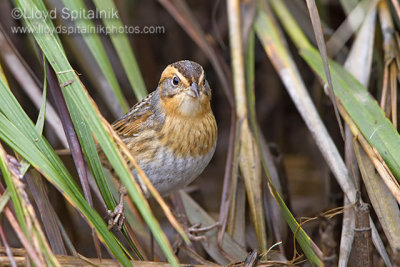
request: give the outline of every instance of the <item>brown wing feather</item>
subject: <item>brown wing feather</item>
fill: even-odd
[[[133,136],[139,132],[142,124],[144,122],[153,114],[150,101],[155,92],[153,92],[141,101],[136,104],[131,108],[129,112],[119,119],[112,124],[113,129],[124,139]],[[116,177],[113,172],[113,168],[107,159],[104,153],[99,145],[97,145],[97,148],[102,165],[111,172],[112,176]]]
[[[143,122],[144,122],[153,114],[151,106],[150,100],[154,93],[154,92],[146,97],[131,108],[130,112],[126,114],[118,120],[113,123],[113,128],[120,136],[127,137],[137,134]]]

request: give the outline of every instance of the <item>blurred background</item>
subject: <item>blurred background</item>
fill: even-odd
[[[281,170],[287,178],[286,189],[294,215],[307,217],[311,217],[338,204],[342,197],[342,193],[336,187],[334,180],[329,178],[329,171],[306,127],[268,59],[260,43],[256,40],[255,59],[256,80],[255,85],[257,118],[263,133],[273,151]],[[127,1],[117,0],[116,4],[120,15],[124,24],[141,27],[148,26],[162,26],[165,32],[152,34],[136,34],[128,35],[149,93],[156,89],[162,71],[168,64],[184,59],[196,61],[204,67],[208,80],[213,91],[212,106],[218,125],[218,142],[216,152],[207,170],[192,184],[196,200],[211,214],[217,215],[219,211],[227,151],[229,142],[230,110],[220,82],[210,62],[205,55],[165,8],[158,1]],[[229,65],[230,56],[226,5],[225,1],[191,1],[186,2],[206,36],[213,39],[213,46]],[[69,60],[99,107],[102,114],[111,122],[118,118],[109,111],[103,97],[96,88],[99,84],[99,68],[91,57],[87,47],[79,34],[63,35],[59,36],[64,43]],[[26,35],[11,33],[11,25],[18,25],[18,21],[11,20],[10,15],[14,5],[9,1],[2,1],[0,21],[10,40],[38,78],[44,76],[35,55],[25,43],[29,41]],[[324,120],[332,135],[340,138],[340,134],[330,101],[323,94],[318,84],[314,84],[314,76],[294,51],[295,58],[304,68],[300,67],[309,83],[308,89],[316,101]],[[137,101],[131,90],[129,83],[109,38],[100,34],[119,82],[130,106],[134,105]],[[338,1],[327,1],[323,8],[330,11],[324,18],[331,28],[335,28],[345,16]],[[10,74],[10,86],[27,113],[35,120],[38,112]],[[298,9],[296,13],[312,34],[307,8],[301,1],[288,5]],[[51,9],[63,10],[62,2],[48,0],[47,5]],[[56,148],[61,146],[56,139],[50,135],[46,135]],[[93,3],[86,1],[88,7],[94,9]],[[343,146],[340,139],[336,137],[339,147]],[[62,156],[68,161],[73,164],[69,156]],[[70,21],[55,21],[55,23],[70,23]],[[87,244],[81,244],[82,248],[87,248]],[[89,256],[95,256],[94,249]],[[99,25],[101,20],[93,21]],[[75,233],[77,237],[83,236]]]
[[[145,1],[115,0],[123,25],[156,28],[160,32],[127,34],[148,93],[156,89],[162,70],[170,63],[184,59],[196,61],[204,67],[207,79],[213,91],[212,106],[218,125],[218,140],[216,152],[210,164],[201,176],[187,188],[194,200],[217,221],[219,216],[231,129],[231,107],[223,83],[205,50],[200,47],[195,37],[206,40],[217,59],[227,78],[229,91],[233,92],[230,70],[231,59],[229,41],[229,30],[226,1],[182,0]],[[323,212],[343,205],[343,193],[330,171],[315,142],[265,52],[263,45],[256,37],[254,49],[255,76],[254,85],[256,120],[268,146],[277,169],[281,191],[286,204],[299,222],[302,218],[317,217]],[[123,111],[115,97],[109,97],[106,92],[111,90],[80,34],[60,34],[68,59],[99,108],[102,115],[111,123],[122,115]],[[0,1],[0,21],[3,37],[0,41],[2,53],[0,58],[1,66],[7,66],[6,53],[18,53],[32,72],[32,77],[42,84],[43,70],[29,35],[12,33],[11,27],[21,25],[21,21],[9,17],[14,7],[13,1]],[[287,42],[288,47],[319,113],[339,151],[344,154],[344,142],[341,136],[331,100],[326,96],[318,79],[299,54],[292,42]],[[48,185],[48,195],[77,250],[86,257],[96,257],[89,228],[74,209],[66,203],[57,191]],[[316,0],[322,23],[325,40],[329,40],[359,1],[350,1],[345,5],[342,1]],[[127,76],[110,39],[107,35],[99,34],[129,108],[137,102]],[[369,87],[371,94],[377,95],[382,83],[383,66],[382,33],[376,26],[374,58]],[[312,44],[316,46],[313,29],[305,1],[283,1]],[[32,120],[36,120],[38,112],[31,99],[9,69],[5,67],[4,71],[13,93]],[[70,155],[46,121],[44,134],[54,148],[58,149],[62,159],[71,172],[76,172]],[[269,245],[282,241],[281,252],[286,254],[287,259],[291,259],[293,254],[293,237],[285,223],[281,221],[285,232],[283,240],[269,240]],[[321,225],[325,221],[317,219],[302,225],[312,240],[321,246]],[[245,250],[250,251],[258,247],[247,204]],[[338,215],[328,221],[333,228],[333,242],[339,242],[341,230],[342,216]],[[243,23],[254,18],[256,11],[251,8],[255,1],[242,1]],[[174,233],[156,204],[151,200],[151,204],[169,237],[173,239]],[[348,39],[334,58],[342,64],[354,40],[354,36]],[[47,8],[60,10],[64,7],[60,0],[45,0]],[[72,21],[57,18],[52,22],[56,25],[73,25]],[[266,220],[272,220],[274,213],[266,208]],[[92,1],[84,1],[89,10],[96,8]],[[196,245],[199,252],[205,259],[212,260]],[[274,236],[273,229],[267,227],[268,237]],[[94,25],[102,25],[101,19],[93,19]],[[205,35],[196,34],[197,26]],[[360,189],[367,201],[365,190]],[[19,246],[16,239],[11,245]],[[334,249],[338,250],[338,243]]]

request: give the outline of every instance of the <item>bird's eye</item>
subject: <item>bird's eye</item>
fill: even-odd
[[[173,85],[176,86],[179,84],[179,78],[175,76],[174,76],[172,80]]]

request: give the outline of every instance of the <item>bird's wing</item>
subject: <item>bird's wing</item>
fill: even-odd
[[[152,106],[150,101],[153,96],[155,92],[153,92],[133,106],[130,111],[118,120],[113,123],[113,129],[122,137],[129,137],[137,134],[143,122],[145,122],[153,113]]]

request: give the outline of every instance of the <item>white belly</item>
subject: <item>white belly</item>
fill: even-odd
[[[138,163],[142,168],[156,189],[164,196],[169,194],[184,187],[190,183],[200,175],[209,163],[215,151],[215,144],[214,147],[204,156],[181,158],[176,158],[171,150],[166,147],[164,153],[158,153],[163,157],[156,157],[151,161],[146,163],[139,161]],[[133,170],[133,175],[137,178],[136,170]]]

